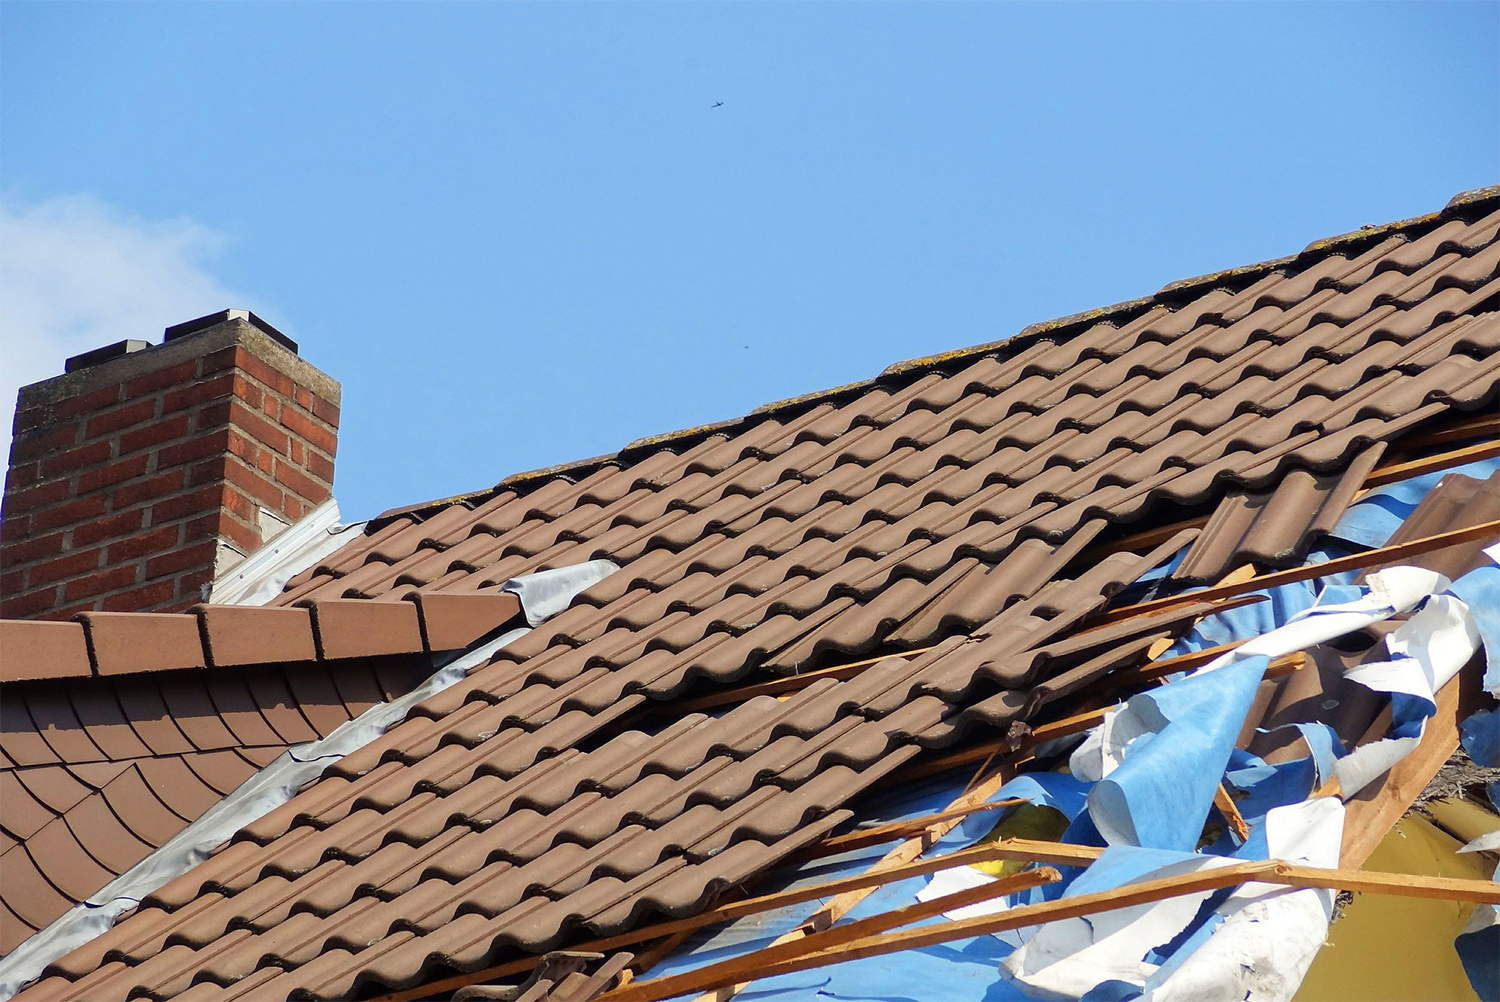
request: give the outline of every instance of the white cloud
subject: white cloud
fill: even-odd
[[[89,196],[64,196],[32,204],[0,203],[0,407],[7,452],[16,395],[21,386],[62,373],[65,358],[130,337],[157,342],[166,326],[229,307],[250,307],[243,297],[225,288],[208,267],[228,242],[225,235],[186,218],[152,221],[132,216]]]

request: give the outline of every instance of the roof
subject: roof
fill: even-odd
[[[1492,435],[1500,369],[1500,190],[1486,189],[1429,216],[1315,243],[1296,256],[1172,285],[1151,297],[1029,329],[1006,341],[894,366],[871,381],[762,408],[736,421],[633,443],[615,455],[506,479],[490,491],[385,513],[359,537],[292,581],[273,604],[437,594],[491,594],[516,575],[603,558],[622,567],[366,746],[327,767],[320,780],[241,830],[213,857],[156,890],[117,926],[52,964],[24,998],[354,998],[418,986],[669,916],[687,916],[839,828],[864,793],[972,740],[1014,738],[1111,670],[1136,664],[1214,605],[1191,600],[1100,626],[1099,612],[1140,599],[1133,582],[1192,543],[1195,574],[1212,578],[1246,556],[1275,566],[1297,561],[1361,488],[1455,435]],[[859,660],[859,670],[800,676],[773,697],[743,686]],[[723,702],[710,713],[691,711],[706,696]]]
[[[405,694],[431,670],[431,655],[461,648],[517,616],[521,603],[510,593],[484,596],[430,595],[413,602],[309,602],[305,608],[200,606],[188,614],[84,613],[71,623],[0,620],[0,682],[7,683],[0,709],[0,872],[0,954],[8,952],[172,838],[292,745],[324,737],[371,707]]]

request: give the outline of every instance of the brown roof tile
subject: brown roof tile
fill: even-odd
[[[276,610],[241,606],[205,606],[196,607],[211,663],[216,667],[314,660],[317,655],[312,630],[311,615],[306,609],[286,608]]]
[[[81,624],[28,621],[8,621],[0,635],[0,681],[7,681],[89,675],[92,670],[83,629]]]
[[[5,952],[163,844],[293,743],[326,735],[372,705],[395,696],[377,674],[388,663],[352,659],[333,664],[297,663],[285,669],[261,665],[7,683],[0,704],[0,742],[12,764],[0,765],[0,829],[9,841],[0,860],[5,876],[0,891],[0,952]],[[28,874],[34,872],[54,890],[39,894]],[[304,617],[306,610],[274,610]],[[192,624],[195,616],[172,617]]]
[[[146,671],[205,667],[204,651],[196,617],[172,614],[148,614],[93,612],[79,615],[89,641],[91,656],[98,674],[107,675]]]

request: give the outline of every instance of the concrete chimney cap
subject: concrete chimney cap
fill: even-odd
[[[264,320],[249,310],[231,308],[165,328],[164,333],[163,344],[200,332],[232,320],[238,320],[250,324],[294,354],[298,354],[299,348],[297,343]]]

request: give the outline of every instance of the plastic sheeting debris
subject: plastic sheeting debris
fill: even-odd
[[[1231,754],[1269,660],[1263,656],[1243,659],[1214,672],[1190,677],[1130,698],[1122,710],[1109,715],[1100,730],[1099,753],[1100,777],[1087,799],[1094,825],[1109,844],[1150,847],[1188,852],[1195,848]],[[1074,754],[1075,773],[1090,779],[1095,767],[1092,744],[1087,744]]]
[[[1255,882],[1233,891],[1203,892],[1047,924],[1002,964],[1002,970],[1035,997],[1053,999],[1171,999],[1240,998],[1271,1000],[1290,999],[1323,939],[1332,909],[1332,891],[1295,889]],[[1320,866],[1336,865],[1343,828],[1343,806],[1336,800],[1316,800],[1275,809],[1266,816],[1264,849],[1272,856]],[[1067,887],[1065,898],[1233,864],[1234,858],[1114,846]]]
[[[1361,746],[1333,764],[1344,796],[1353,796],[1416,748],[1425,730],[1425,721],[1436,713],[1436,693],[1477,651],[1480,637],[1467,604],[1451,596],[1435,595],[1413,616],[1386,639],[1392,660],[1359,665],[1347,672],[1345,677],[1375,691],[1391,695],[1392,723],[1388,737]]]
[[[1476,765],[1489,768],[1500,767],[1500,710],[1480,710],[1467,718],[1460,724],[1460,737],[1462,746]]]

